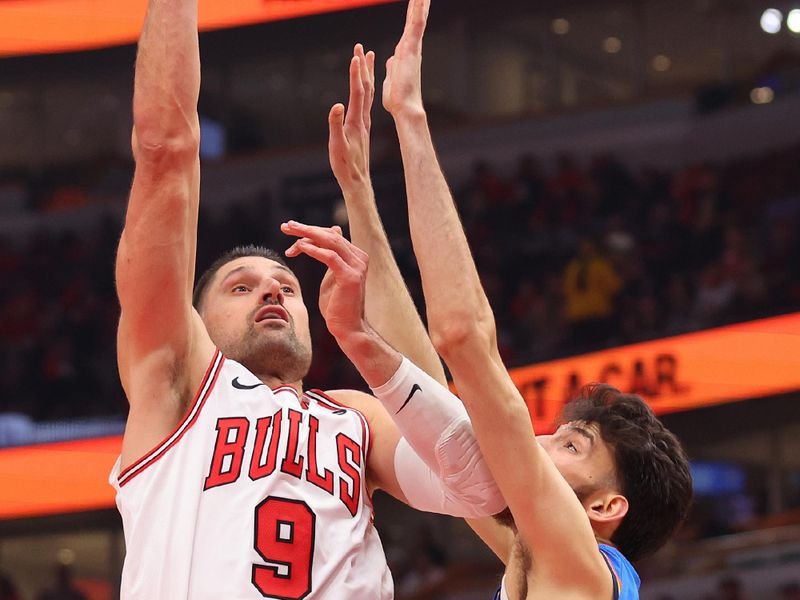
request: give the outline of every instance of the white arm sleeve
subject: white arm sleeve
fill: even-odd
[[[476,481],[448,482],[443,480],[421,460],[405,439],[401,438],[396,450],[394,462],[398,483],[410,506],[418,510],[464,518],[478,518],[495,515],[506,508],[506,504],[491,478],[477,476]],[[451,487],[452,483],[456,485],[457,493]],[[460,489],[464,485],[468,490]],[[483,465],[482,459],[478,464]]]
[[[386,384],[372,390],[393,418],[403,436],[396,449],[394,463],[399,484],[410,505],[421,510],[472,518],[494,515],[502,511],[506,504],[481,454],[468,416],[460,400],[447,389],[405,358],[395,374]]]

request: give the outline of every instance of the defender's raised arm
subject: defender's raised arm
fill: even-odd
[[[388,63],[383,103],[395,120],[405,170],[411,235],[423,282],[431,338],[450,369],[462,399],[469,412],[483,454],[513,514],[519,532],[535,558],[538,572],[548,580],[542,592],[576,591],[576,597],[611,597],[611,582],[587,518],[574,493],[540,445],[536,443],[527,408],[498,356],[493,313],[483,290],[448,186],[438,162],[428,127],[421,92],[421,49],[430,0],[412,0],[403,37]]]
[[[329,154],[332,170],[341,188],[346,205],[352,242],[368,254],[370,261],[366,284],[365,313],[367,319],[386,341],[442,384],[447,384],[440,360],[433,347],[397,265],[379,215],[370,175],[370,146],[371,112],[375,91],[374,52],[365,53],[362,44],[356,44],[350,66],[350,95],[347,112],[342,104],[334,104],[329,115]]]
[[[194,269],[199,192],[199,121],[197,113],[200,79],[196,0],[150,0],[139,44],[134,84],[132,147],[136,168],[116,263],[116,280],[121,309],[118,337],[118,360],[121,379],[131,406],[122,457],[123,466],[148,451],[176,426],[213,350],[191,302]]]

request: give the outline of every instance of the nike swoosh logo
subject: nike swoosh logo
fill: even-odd
[[[412,387],[408,397],[407,398],[396,414],[399,414],[408,404],[414,395],[417,391],[421,391],[421,387],[415,383]]]
[[[267,385],[263,383],[259,383],[252,385],[241,384],[236,376],[232,382],[232,386],[237,389],[242,390],[251,390],[261,386]]]

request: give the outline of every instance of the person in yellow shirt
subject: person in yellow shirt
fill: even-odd
[[[596,244],[590,239],[581,240],[578,256],[568,263],[564,273],[565,317],[570,326],[573,341],[584,343],[600,342],[611,334],[611,322],[614,312],[614,298],[624,283],[610,261],[598,252]]]

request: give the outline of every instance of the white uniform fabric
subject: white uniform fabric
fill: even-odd
[[[445,387],[403,356],[401,364],[388,382],[371,390],[390,414],[404,437],[400,441],[395,452],[394,463],[398,482],[410,506],[422,510],[466,518],[478,518],[495,515],[505,509],[507,505],[482,456],[467,412],[460,400]]]
[[[508,594],[507,594],[505,586],[505,577],[502,578],[499,594],[499,600],[509,600]]]
[[[188,414],[170,437],[147,455],[120,473],[119,459],[109,479],[117,491],[116,503],[122,516],[127,550],[121,585],[121,600],[244,600],[269,598],[390,600],[393,596],[393,584],[380,541],[372,523],[372,509],[366,486],[366,463],[371,438],[366,420],[358,411],[339,405],[320,393],[308,392],[301,397],[288,386],[271,391],[243,366],[216,354]]]

